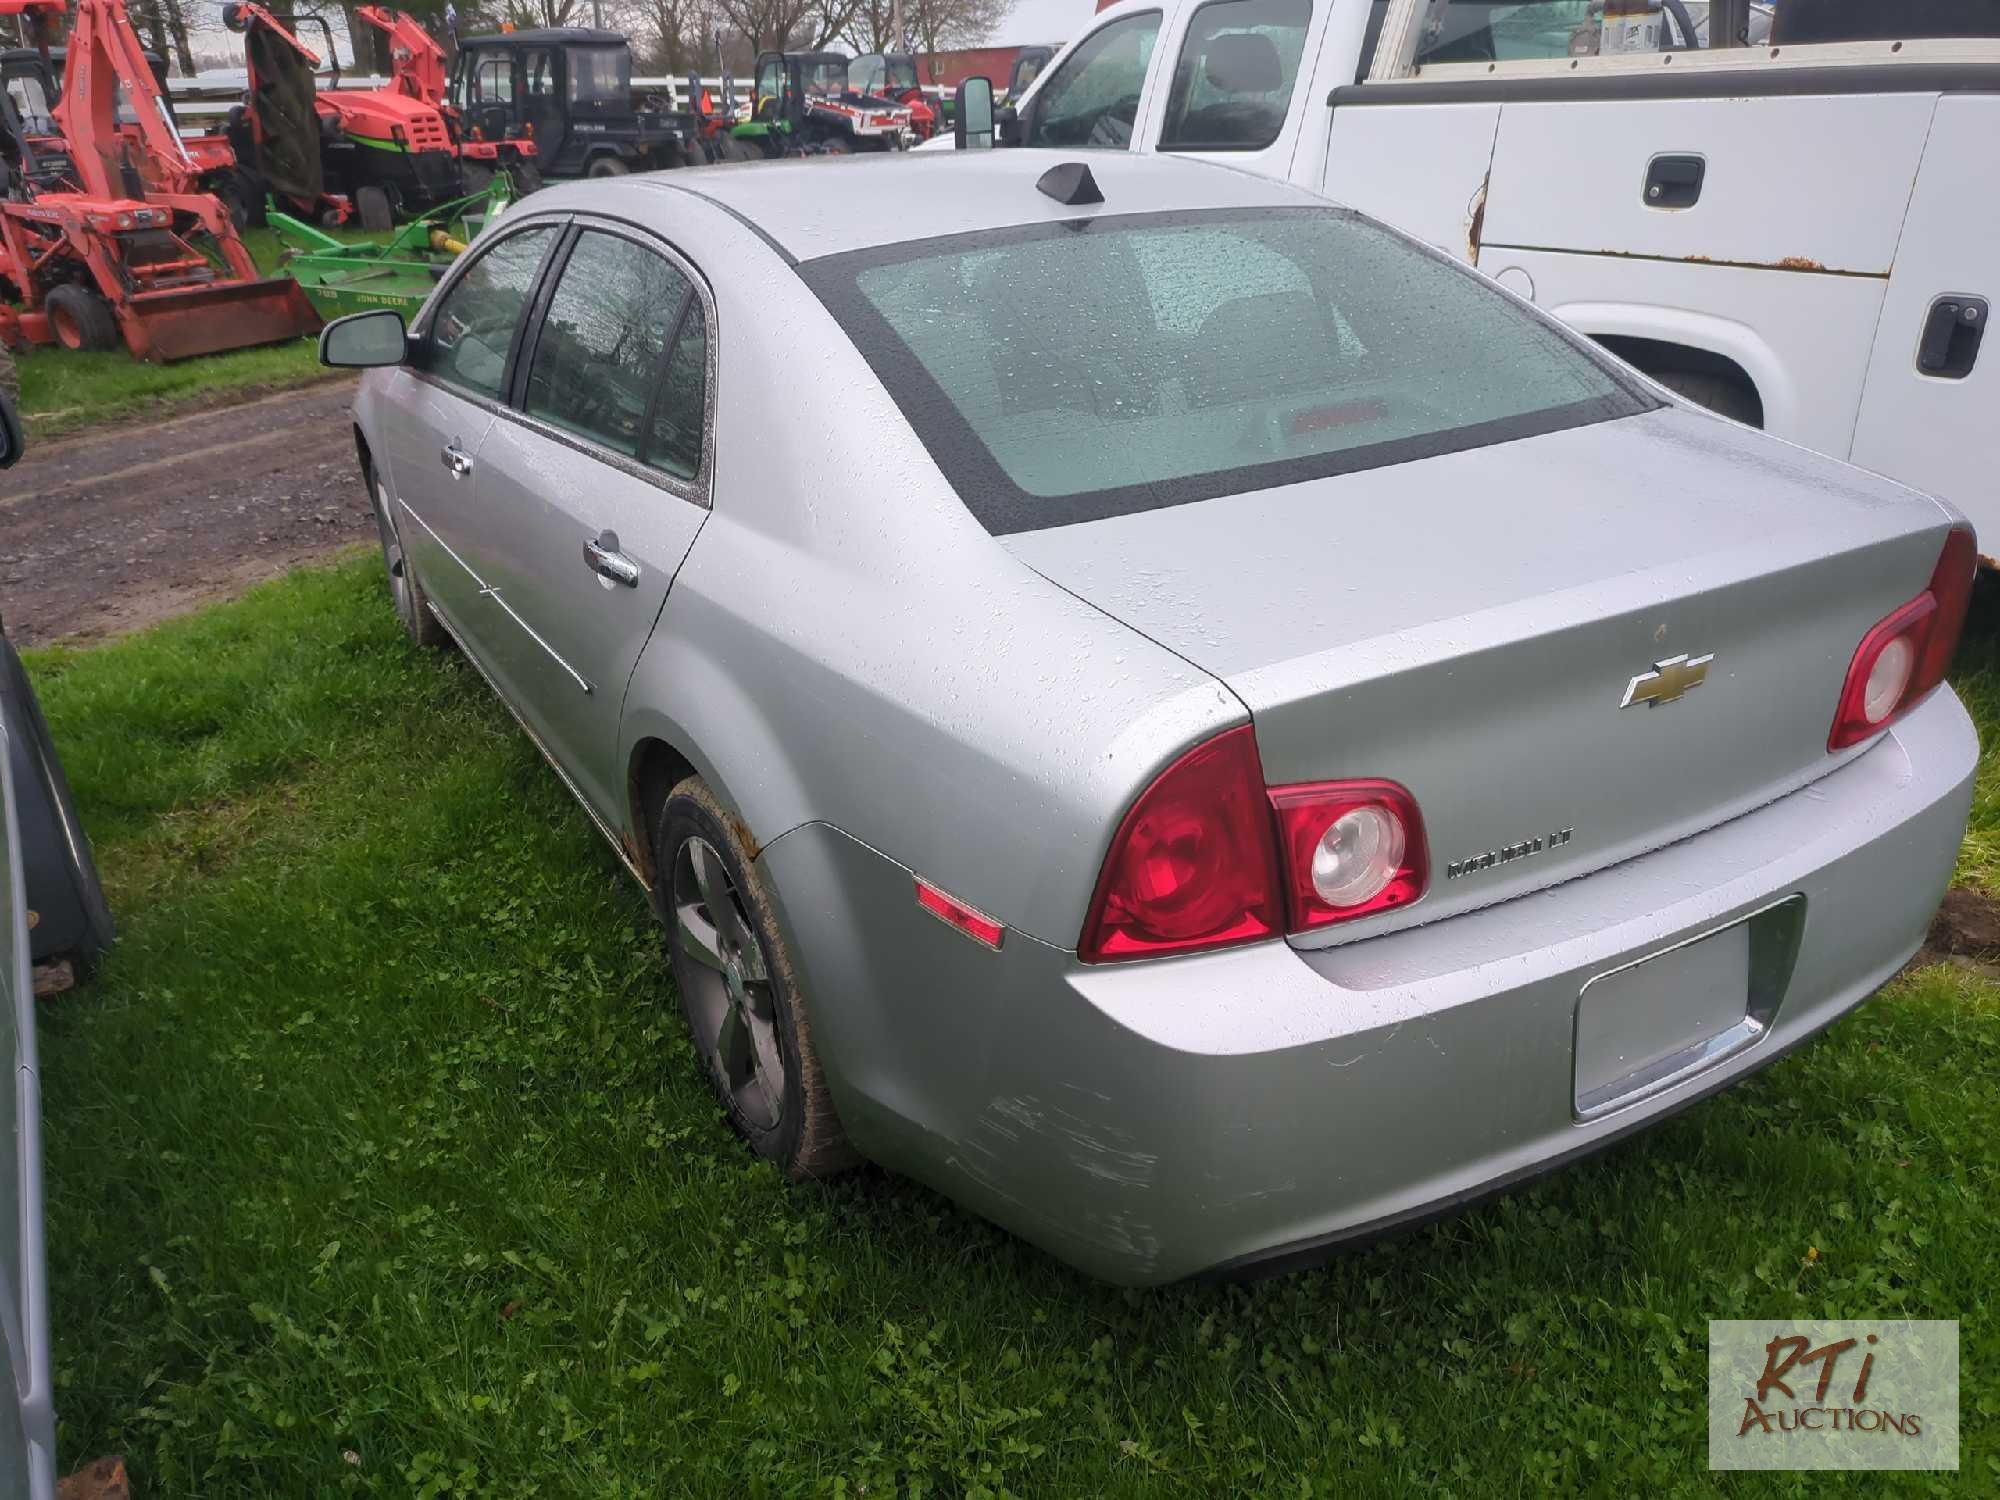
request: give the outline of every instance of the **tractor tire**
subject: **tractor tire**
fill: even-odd
[[[494,178],[494,170],[481,161],[463,161],[461,165],[462,195],[468,196],[484,192],[490,185]]]
[[[602,178],[629,175],[630,169],[623,160],[615,156],[605,155],[590,162],[585,175],[590,178]]]
[[[116,320],[109,303],[93,290],[72,283],[56,287],[46,296],[45,307],[52,330],[61,346],[73,351],[88,352],[107,351],[119,347],[121,340]]]
[[[743,162],[761,159],[765,153],[730,134],[724,133],[716,140],[718,160],[722,162]]]
[[[518,200],[538,191],[544,186],[544,179],[537,161],[523,159],[507,168]]]
[[[393,207],[387,190],[378,184],[368,184],[357,189],[352,197],[359,227],[368,232],[385,232],[393,229],[395,221]]]
[[[0,341],[0,397],[4,397],[18,403],[20,391],[18,372],[13,354],[4,341]]]

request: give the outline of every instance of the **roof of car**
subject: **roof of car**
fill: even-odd
[[[1325,203],[1300,189],[1229,167],[1167,156],[1108,151],[1073,152],[1011,148],[993,151],[874,154],[697,168],[577,185],[574,207],[581,208],[601,190],[617,194],[633,189],[697,194],[747,224],[769,243],[795,261],[955,234],[984,232],[1017,225],[1136,213]],[[1092,206],[1067,206],[1040,192],[1035,184],[1052,167],[1068,161],[1086,161],[1106,201]],[[869,213],[853,213],[856,201],[866,201]]]
[[[485,34],[466,38],[459,44],[462,48],[504,44],[558,45],[628,45],[629,39],[624,33],[586,28],[544,28]]]

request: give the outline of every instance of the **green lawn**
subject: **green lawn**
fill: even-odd
[[[17,356],[21,381],[21,409],[32,439],[43,439],[88,426],[162,412],[174,405],[210,393],[254,387],[274,390],[303,384],[328,375],[317,363],[315,339],[303,338],[280,344],[232,351],[159,365],[140,363],[122,349],[99,353],[75,353],[53,346],[37,347]],[[244,239],[262,271],[274,275],[281,263],[283,246],[274,230],[246,230]],[[382,237],[337,230],[336,235],[354,242]]]
[[[1126,1292],[1090,1283],[918,1187],[869,1171],[824,1188],[789,1188],[734,1142],[696,1074],[642,896],[464,662],[415,654],[398,635],[372,559],[296,575],[236,603],[86,652],[30,657],[124,928],[99,982],[44,1004],[41,1036],[55,1355],[64,1463],[125,1452],[142,1496],[1081,1495],[1991,1494],[2000,1489],[1994,1227],[2000,1220],[2000,990],[1949,967],[1907,977],[1802,1053],[1632,1144],[1493,1205],[1312,1271],[1249,1285]],[[1710,1476],[1705,1466],[1706,1319],[1814,1314],[1961,1318],[1965,1466],[1959,1476]],[[1987,635],[1962,664],[1989,725],[2000,721],[2000,647]],[[1967,862],[1983,879],[1994,859],[2000,773],[1987,776]]]

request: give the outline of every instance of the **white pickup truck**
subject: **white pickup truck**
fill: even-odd
[[[1461,257],[1691,398],[1795,441],[1947,497],[1971,515],[1983,537],[2000,538],[2000,343],[1980,357],[1985,321],[2000,292],[2000,0],[1507,0],[1122,0],[1098,13],[999,124],[1003,144],[1190,153],[1287,180],[1371,213]]]

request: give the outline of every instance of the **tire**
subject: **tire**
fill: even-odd
[[[30,955],[35,964],[68,957],[80,978],[93,972],[103,951],[115,941],[115,925],[67,781],[32,686],[10,642],[0,636],[0,712],[7,721],[9,753],[14,757],[26,898],[38,918],[30,933]]]
[[[240,231],[250,226],[250,210],[244,185],[236,169],[227,169],[216,174],[207,189],[219,202],[235,228]]]
[[[57,341],[68,350],[87,352],[108,351],[120,346],[121,340],[115,317],[108,302],[93,290],[71,283],[52,288],[45,300],[45,308]]]
[[[592,160],[587,167],[586,176],[590,178],[601,178],[628,175],[631,169],[623,160],[615,156],[605,155]]]
[[[761,159],[765,153],[725,132],[717,140],[718,159],[722,162],[740,162]]]
[[[442,649],[452,642],[448,631],[430,609],[428,599],[415,572],[404,555],[386,487],[371,465],[363,470],[382,548],[391,598],[404,631],[417,647],[428,650]]]
[[[18,403],[20,391],[18,372],[13,354],[3,341],[0,341],[0,395]]]
[[[376,184],[359,187],[352,196],[357,219],[361,228],[369,232],[385,232],[394,229],[394,211],[386,188]]]
[[[1763,424],[1762,404],[1755,390],[1738,380],[1710,372],[1666,369],[1646,372],[1656,381],[1689,400],[1721,415],[1760,429]]]
[[[461,196],[468,196],[484,192],[491,184],[495,175],[494,170],[482,161],[464,160],[461,164]]]
[[[544,179],[537,161],[522,159],[507,168],[518,200],[538,191],[544,186]]]
[[[652,835],[670,963],[696,1050],[732,1125],[754,1150],[795,1182],[823,1178],[858,1163],[838,1120],[816,1051],[797,973],[774,918],[761,873],[745,852],[730,817],[699,777],[690,777],[673,788],[660,809]]]

